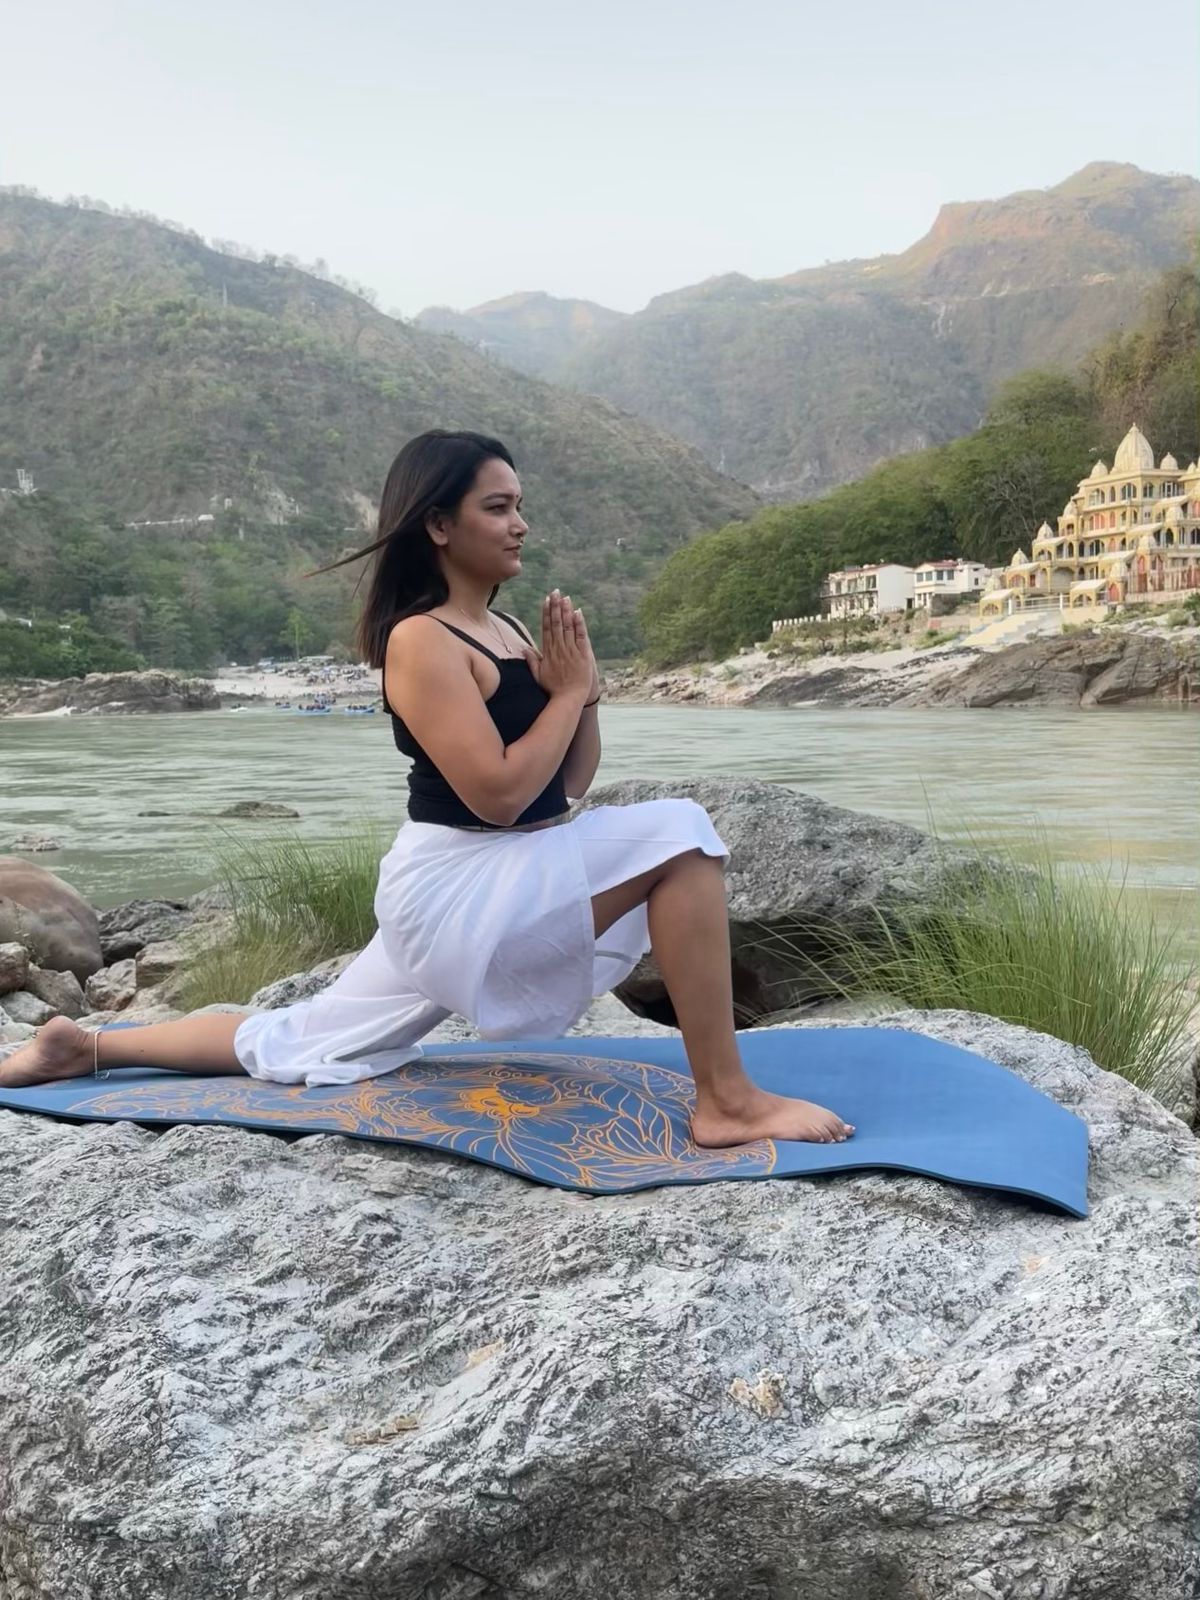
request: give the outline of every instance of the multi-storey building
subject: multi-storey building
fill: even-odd
[[[822,609],[830,617],[839,618],[900,612],[914,608],[913,568],[899,563],[882,563],[844,569],[828,574],[821,590]]]
[[[1029,554],[1019,548],[980,599],[980,612],[992,615],[1043,597],[1062,597],[1059,603],[1072,608],[1117,605],[1136,600],[1169,599],[1172,594],[1200,589],[1200,469],[1195,462],[1183,471],[1168,452],[1156,466],[1153,449],[1137,427],[1131,427],[1118,448],[1112,469],[1099,459],[1057,518],[1057,532],[1044,522],[1033,537]]]
[[[916,607],[937,614],[944,599],[951,598],[956,599],[982,591],[986,584],[989,570],[983,563],[965,560],[944,559],[926,562],[914,570],[914,602]]]

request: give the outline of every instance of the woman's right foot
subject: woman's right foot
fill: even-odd
[[[41,1027],[36,1036],[0,1063],[0,1087],[24,1087],[51,1081],[86,1075],[93,1070],[95,1045],[93,1035],[65,1017],[53,1017]]]
[[[694,1142],[701,1147],[727,1147],[763,1139],[826,1143],[843,1142],[855,1132],[854,1126],[845,1122],[835,1113],[811,1102],[772,1094],[753,1087],[745,1099],[734,1107],[721,1107],[708,1098],[698,1099],[691,1125]]]

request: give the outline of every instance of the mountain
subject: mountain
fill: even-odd
[[[227,504],[252,519],[324,521],[330,554],[360,542],[391,459],[404,439],[431,426],[466,427],[497,435],[511,448],[521,473],[532,529],[524,578],[514,588],[514,603],[529,606],[540,586],[556,582],[603,619],[614,651],[632,643],[632,613],[645,578],[671,549],[703,529],[754,510],[755,495],[707,466],[688,447],[601,399],[564,391],[496,364],[457,340],[386,317],[358,296],[297,268],[222,254],[191,234],[154,222],[69,206],[10,191],[0,193],[0,486],[12,486],[25,468],[40,488],[76,507],[106,507],[126,521],[206,514]]]
[[[570,341],[555,361],[522,340],[519,315],[504,321],[504,358],[608,399],[694,445],[710,462],[775,500],[806,498],[856,477],[886,459],[970,433],[1003,379],[1034,366],[1072,370],[1102,338],[1129,325],[1159,272],[1186,259],[1200,224],[1200,183],[1191,177],[1154,175],[1127,164],[1099,162],[1046,190],[1023,191],[998,200],[944,205],[927,235],[901,254],[839,263],[763,281],[732,274],[657,297],[644,310]],[[498,338],[480,307],[459,331],[471,339]]]
[[[602,333],[625,321],[627,315],[585,300],[557,298],[541,291],[517,293],[461,312],[442,306],[428,308],[417,315],[416,324],[431,331],[450,333],[502,361],[535,375],[548,375]]]
[[[1040,523],[1053,520],[1097,459],[1110,461],[1132,423],[1140,425],[1159,457],[1170,452],[1183,464],[1200,453],[1200,418],[1196,407],[1200,333],[1200,269],[1189,265],[1170,268],[1152,285],[1131,329],[1107,336],[1073,374],[1032,370],[1005,380],[989,404],[981,429],[965,437],[887,462],[862,478],[805,503],[765,507],[752,520],[704,535],[671,554],[640,606],[647,660],[659,666],[732,653],[742,645],[769,638],[774,618],[815,615],[828,572],[888,560],[914,566],[934,558],[963,557],[993,566],[1007,562],[1015,548],[1025,548]]]

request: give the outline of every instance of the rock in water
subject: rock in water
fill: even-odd
[[[731,853],[727,869],[734,998],[740,1026],[750,1026],[767,1017],[837,995],[836,979],[844,977],[829,946],[830,931],[878,931],[878,915],[894,908],[946,903],[955,875],[975,859],[909,826],[835,806],[776,784],[750,779],[712,777],[678,782],[628,780],[593,790],[582,807],[629,804],[673,796],[689,797],[704,806]],[[674,1011],[655,963],[648,956],[615,992],[635,1013],[674,1026]]]
[[[1020,1199],[899,1174],[849,1173],[836,1179],[719,1183],[595,1200],[534,1185],[449,1155],[319,1136],[292,1141],[236,1128],[71,1125],[0,1111],[0,1346],[3,1350],[0,1571],[25,1600],[214,1600],[256,1595],[302,1600],[479,1600],[538,1595],[559,1600],[977,1600],[1183,1600],[1200,1569],[1190,1523],[1196,1477],[1196,1141],[1156,1103],[1066,1044],[985,1018],[908,1012],[889,1018],[1002,1061],[1087,1119],[1092,1139],[1091,1218],[1078,1221]]]
[[[222,817],[252,819],[298,818],[301,813],[286,804],[251,799],[236,802],[217,814]]]
[[[63,880],[45,868],[15,856],[0,856],[0,944],[13,941],[24,945],[38,966],[53,971],[70,971],[82,983],[102,965],[99,931],[96,914],[88,902]]]

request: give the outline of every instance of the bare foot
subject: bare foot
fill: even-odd
[[[691,1123],[693,1142],[702,1147],[726,1147],[766,1138],[812,1142],[842,1142],[856,1130],[834,1113],[814,1103],[777,1095],[754,1089],[751,1096],[735,1109],[723,1109],[709,1100],[699,1102]]]
[[[91,1034],[62,1015],[50,1019],[41,1027],[36,1036],[0,1063],[0,1087],[21,1087],[84,1075],[93,1070],[93,1039]]]

